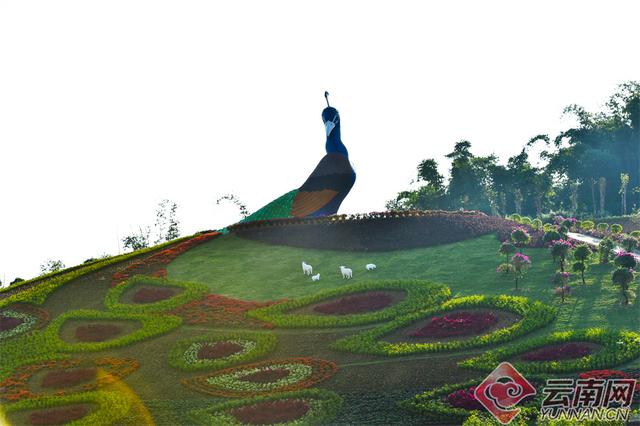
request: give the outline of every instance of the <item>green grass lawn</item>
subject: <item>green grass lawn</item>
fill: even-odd
[[[168,266],[169,278],[208,284],[212,292],[242,299],[262,301],[297,297],[314,293],[324,289],[338,287],[347,283],[340,275],[339,266],[344,265],[354,269],[353,279],[348,283],[387,279],[422,279],[444,283],[450,287],[454,296],[477,294],[493,295],[504,294],[525,296],[559,307],[559,316],[553,328],[561,330],[596,326],[640,330],[640,317],[637,298],[628,306],[620,306],[620,289],[611,283],[612,265],[592,264],[586,275],[588,284],[584,287],[576,275],[569,284],[574,288],[573,295],[563,304],[552,292],[551,277],[557,267],[546,249],[524,249],[534,263],[516,292],[512,275],[505,276],[495,273],[495,267],[505,259],[497,254],[499,243],[493,235],[448,245],[392,252],[361,253],[303,249],[281,246],[274,246],[230,236],[216,239],[192,249],[179,257]],[[321,281],[314,282],[302,273],[301,260],[313,265],[314,273],[321,272]],[[375,263],[378,268],[370,273],[364,269],[366,263]],[[632,287],[637,291],[637,283]]]

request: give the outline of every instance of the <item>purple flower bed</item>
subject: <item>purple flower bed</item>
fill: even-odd
[[[418,338],[423,337],[447,337],[471,334],[476,334],[485,330],[497,323],[497,317],[491,312],[461,312],[440,317],[433,317],[427,325],[409,334],[410,337]]]
[[[537,350],[529,352],[523,355],[522,358],[527,361],[555,361],[560,360],[581,358],[592,353],[593,349],[587,344],[570,342],[572,343],[566,343],[547,346]]]

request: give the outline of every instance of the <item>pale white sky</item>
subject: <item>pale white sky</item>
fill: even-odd
[[[383,209],[384,202],[409,184],[420,159],[435,157],[447,171],[443,157],[460,138],[470,139],[477,154],[495,153],[504,159],[518,152],[531,135],[556,132],[567,125],[560,118],[563,107],[574,102],[596,110],[620,82],[638,78],[640,67],[637,27],[640,3],[632,1],[453,1],[445,2],[313,1],[14,1],[0,0],[0,280],[33,277],[47,258],[60,258],[69,266],[102,253],[117,254],[119,239],[140,225],[152,224],[156,204],[164,197],[176,201],[183,234],[219,227],[239,219],[235,209],[215,206],[217,196],[233,191],[254,210],[303,182],[324,153],[324,133],[320,115],[324,105],[323,90],[331,92],[331,103],[341,111],[342,135],[359,177],[341,210],[348,213]]]

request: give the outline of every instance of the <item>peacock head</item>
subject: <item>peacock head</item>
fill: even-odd
[[[339,127],[339,123],[340,119],[338,111],[334,108],[329,105],[328,97],[329,93],[325,91],[325,98],[327,102],[327,108],[324,109],[322,113],[322,117],[326,132],[326,136],[329,137],[333,130],[337,127]]]

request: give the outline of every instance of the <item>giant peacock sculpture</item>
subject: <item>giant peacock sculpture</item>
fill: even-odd
[[[275,218],[298,217],[317,217],[335,214],[354,184],[356,175],[349,161],[348,152],[341,139],[340,116],[337,110],[329,105],[328,92],[324,92],[327,106],[323,111],[322,116],[326,133],[326,154],[320,161],[314,170],[301,187],[282,196],[245,218],[242,222]]]

